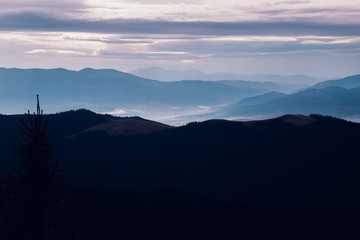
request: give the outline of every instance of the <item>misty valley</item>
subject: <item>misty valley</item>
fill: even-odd
[[[236,76],[223,73],[203,76],[201,72],[195,72],[198,78],[169,81],[150,80],[165,69],[154,68],[139,70],[137,74],[148,74],[149,78],[112,70],[85,69],[78,71],[59,69],[14,69],[0,68],[0,103],[3,113],[0,117],[0,239],[225,239],[358,239],[360,219],[360,164],[359,160],[360,126],[357,121],[360,115],[360,75],[330,80],[318,79],[299,75],[284,77],[268,75]],[[193,78],[194,71],[176,72],[176,77]],[[36,93],[39,98],[34,112]]]
[[[99,113],[106,113],[119,116],[138,116],[176,126],[180,126],[193,121],[200,121],[216,118],[239,120],[248,120],[272,118],[287,114],[304,114],[308,115],[313,113],[333,116],[353,121],[357,121],[359,117],[359,100],[360,76],[356,75],[333,80],[328,80],[300,75],[285,76],[275,75],[240,75],[225,73],[206,74],[199,71],[176,71],[159,68],[141,69],[137,71],[143,77],[110,69],[101,69],[97,70],[88,68],[78,71],[74,71],[63,69],[32,69],[0,68],[0,105],[3,114],[21,113],[33,108],[32,100],[36,94],[40,95],[45,109],[49,113],[54,113],[84,108]],[[150,77],[158,77],[164,81],[154,80]],[[172,74],[178,78],[171,78]],[[180,78],[184,80],[172,81]]]

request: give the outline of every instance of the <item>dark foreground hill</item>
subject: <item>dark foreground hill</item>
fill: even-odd
[[[360,167],[358,146],[360,142],[360,125],[335,118],[319,116],[288,115],[263,121],[239,122],[220,120],[212,120],[174,128],[138,118],[135,122],[139,121],[154,130],[129,133],[109,131],[114,120],[118,130],[121,119],[81,110],[51,116],[51,127],[57,129],[55,159],[59,161],[63,179],[73,190],[73,198],[69,213],[85,239],[277,239],[358,239],[360,219]],[[18,116],[1,116],[1,167],[15,162],[10,155],[10,149],[6,143],[12,141]],[[123,119],[127,125],[129,119]]]

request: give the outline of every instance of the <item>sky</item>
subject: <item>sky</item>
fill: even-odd
[[[78,70],[88,67],[97,68],[111,68],[126,72],[139,68],[158,66],[170,69],[198,69],[209,73],[223,71],[243,74],[266,73],[286,75],[303,74],[319,77],[338,77],[359,74],[360,52],[360,0],[246,0],[129,0],[125,1],[105,0],[60,0],[56,1],[40,0],[0,0],[0,67],[37,68],[63,68]]]

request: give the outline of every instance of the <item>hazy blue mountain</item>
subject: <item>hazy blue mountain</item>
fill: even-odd
[[[206,80],[203,78],[207,78],[210,76],[209,75],[199,70],[193,70],[195,69],[185,71],[177,70],[170,70],[159,67],[151,67],[153,68],[148,68],[136,69],[136,70],[129,72],[135,75],[147,78],[154,79],[162,81],[171,81],[192,80],[197,79],[200,80]],[[214,80],[212,79],[206,79],[209,80]]]
[[[313,84],[325,80],[321,78],[311,77],[303,75],[293,75],[287,76],[267,74],[255,74],[251,75],[247,74],[238,74],[222,72],[214,73],[207,73],[197,70],[170,70],[158,67],[151,67],[153,68],[138,69],[131,72],[131,73],[142,77],[164,81],[194,80],[206,80],[210,81],[225,80],[236,80],[257,81],[262,82],[267,81],[272,82],[287,83],[298,84],[302,85]]]
[[[325,81],[318,83],[311,87],[312,88],[318,88],[316,89],[323,88],[333,86],[335,86],[349,89],[352,88],[356,88],[360,87],[360,75],[352,75],[354,76],[350,76],[343,78],[335,80],[331,80]]]
[[[246,98],[235,104],[234,103],[234,107],[247,106],[262,104],[273,100],[283,98],[287,96],[287,95],[282,93],[276,92],[271,92],[252,97]]]
[[[325,80],[324,78],[313,77],[305,75],[300,74],[285,76],[281,75],[269,74],[255,74],[251,75],[245,75],[242,79],[254,81],[266,81],[282,83],[303,84],[312,84]]]
[[[288,95],[276,93],[270,93],[243,100],[222,111],[222,117],[239,117],[252,116],[255,118],[276,116],[290,113],[293,114],[321,114],[352,119],[360,116],[360,88],[348,89],[337,87],[329,87],[322,89],[310,89],[297,93]]]
[[[233,80],[219,80],[221,81],[216,81],[226,85],[234,87],[243,87],[258,88],[265,89],[269,91],[274,91],[286,93],[291,93],[297,90],[302,89],[309,85],[305,84],[301,84],[283,83],[278,83],[266,81],[262,82],[256,81]]]
[[[72,71],[64,69],[13,69],[0,68],[0,107],[2,112],[11,113],[22,112],[27,109],[31,108],[28,103],[33,101],[35,94],[40,94],[44,107],[49,111],[55,112],[67,110],[75,108],[88,108],[95,111],[108,111],[116,108],[125,106],[129,108],[140,105],[147,109],[151,107],[160,107],[212,105],[229,103],[234,102],[246,97],[252,96],[266,92],[266,90],[262,89],[246,87],[233,87],[222,83],[201,81],[190,81],[164,82],[142,78],[134,75],[110,69],[106,69],[98,70],[87,68],[80,71]]]

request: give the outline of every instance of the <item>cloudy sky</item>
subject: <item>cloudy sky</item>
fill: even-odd
[[[224,71],[238,73],[247,73],[304,74],[322,77],[337,77],[360,73],[359,69],[360,57],[360,0],[354,0],[212,0],[60,0],[56,1],[40,0],[0,0],[0,67],[41,68],[55,68],[60,67],[77,70],[87,67],[100,68],[112,68],[124,71],[147,67],[158,66],[171,69],[199,69],[208,72]]]

